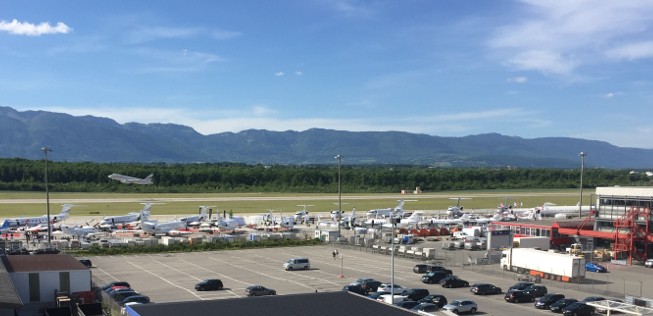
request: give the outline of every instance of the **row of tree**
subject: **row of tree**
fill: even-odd
[[[291,166],[283,165],[264,166],[233,163],[166,164],[162,163],[139,164],[117,163],[76,163],[47,161],[49,190],[61,192],[145,192],[149,193],[256,192],[332,193],[338,191],[338,166],[330,165]],[[535,169],[433,168],[422,166],[352,166],[342,165],[340,171],[342,191],[352,193],[398,192],[418,188],[428,192],[458,190],[564,188],[579,188],[580,170],[546,169]],[[46,162],[42,160],[0,159],[0,190],[17,191],[44,191]],[[587,169],[583,175],[583,186],[587,188],[618,185],[650,185],[652,180],[645,173],[635,173],[624,170],[600,169]],[[149,174],[154,174],[154,185],[126,185],[108,178],[112,172],[144,178]]]

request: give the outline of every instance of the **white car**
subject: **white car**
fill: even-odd
[[[645,263],[645,267],[649,268],[653,268],[653,259],[647,259]]]
[[[391,292],[391,284],[389,283],[382,283],[378,288],[377,292],[387,292],[391,293],[398,294],[402,293],[406,288],[400,285],[396,284],[395,283]]]
[[[478,309],[477,305],[474,301],[468,300],[455,300],[442,307],[443,311],[444,310],[450,311],[456,314],[468,312],[473,314],[474,312],[475,314]]]

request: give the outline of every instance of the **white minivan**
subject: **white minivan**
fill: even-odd
[[[285,270],[306,270],[310,269],[310,262],[308,258],[292,258],[285,262],[283,266]]]

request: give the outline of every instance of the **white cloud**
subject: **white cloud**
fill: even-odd
[[[274,74],[274,75],[278,77],[284,76],[286,74],[282,71],[279,71]]]
[[[299,76],[303,76],[303,72],[301,71],[297,71],[296,70],[295,75]]]
[[[50,25],[49,22],[43,22],[38,25],[26,22],[20,22],[14,19],[10,22],[0,21],[0,31],[5,31],[11,34],[18,35],[35,36],[39,36],[47,34],[66,34],[72,31],[72,28],[68,27],[65,23],[59,22],[55,25]]]
[[[615,59],[651,58],[653,49],[649,43],[642,42],[642,38],[650,38],[653,27],[653,1],[603,1],[599,3],[589,0],[567,1],[554,1],[520,0],[525,6],[519,6],[514,14],[522,18],[516,21],[497,28],[488,41],[488,46],[510,66],[520,70],[528,70],[557,75],[572,75],[579,67],[604,62]]]
[[[507,79],[508,82],[513,83],[521,84],[522,83],[526,83],[528,80],[528,78],[524,76],[520,76],[518,77],[512,77]]]
[[[148,49],[143,48],[133,51],[144,58],[152,65],[143,67],[135,71],[142,73],[173,72],[191,72],[205,69],[209,64],[217,62],[223,62],[226,60],[218,55],[184,49],[177,51],[171,51]]]
[[[196,36],[204,30],[201,28],[185,28],[163,27],[147,27],[145,28],[140,28],[136,30],[131,32],[128,37],[130,43],[139,43],[151,41],[161,39],[178,39],[191,38]]]
[[[235,38],[240,36],[243,35],[239,32],[222,30],[220,29],[219,29],[211,31],[214,38],[222,40],[227,39]]]

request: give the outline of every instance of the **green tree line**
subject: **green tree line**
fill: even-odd
[[[58,162],[47,161],[49,190],[56,192],[113,192],[136,193],[179,193],[282,192],[309,193],[332,193],[338,191],[338,165],[250,165],[238,163],[213,163],[179,164],[151,163],[144,164],[124,163]],[[350,193],[379,193],[412,190],[417,187],[426,192],[461,190],[561,188],[579,188],[580,170],[558,169],[433,168],[424,166],[397,166],[383,165],[373,166],[343,165],[340,170],[342,191]],[[45,191],[45,160],[0,159],[0,190],[11,191]],[[583,186],[590,189],[599,186],[627,185],[638,186],[651,185],[652,178],[643,173],[632,173],[628,170],[600,169],[585,169],[583,175]],[[107,178],[112,172],[139,177],[154,174],[154,185],[127,185]]]

